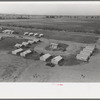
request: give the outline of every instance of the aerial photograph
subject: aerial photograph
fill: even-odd
[[[91,3],[83,2],[60,2],[62,3],[56,2],[0,2],[0,82],[100,82],[100,3],[89,2]]]

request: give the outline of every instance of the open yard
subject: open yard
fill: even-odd
[[[88,82],[95,81],[100,81],[100,45],[99,48],[94,53],[88,63],[76,59],[76,54],[87,44],[89,44],[96,43],[99,37],[99,34],[96,35],[94,31],[99,29],[100,23],[99,21],[95,20],[78,20],[73,19],[71,20],[60,18],[62,19],[45,19],[47,18],[41,19],[30,19],[10,20],[2,20],[0,21],[0,25],[4,27],[4,28],[13,29],[19,33],[18,36],[23,36],[23,33],[27,31],[32,32],[44,33],[44,38],[42,38],[43,41],[39,43],[30,45],[28,47],[23,49],[29,49],[33,50],[33,53],[28,56],[24,57],[19,56],[8,53],[10,51],[15,50],[14,45],[17,43],[21,43],[24,41],[28,41],[27,35],[25,40],[24,36],[23,38],[6,37],[2,40],[0,42],[0,81],[3,82],[7,81],[8,82],[36,82],[85,82],[90,81]],[[55,67],[50,67],[46,65],[46,63],[51,61],[52,58],[56,56],[56,55],[60,55],[65,59],[58,64],[60,65],[55,65]],[[52,41],[54,42],[58,42],[59,41],[59,47],[58,51],[53,51],[48,48],[44,48]],[[42,53],[46,53],[46,52],[51,54],[52,55],[51,59],[48,59],[47,62],[40,61],[40,54]],[[65,52],[60,50],[62,50],[62,48],[66,49]],[[33,38],[33,36],[30,37]],[[68,41],[68,46],[67,44]],[[41,51],[43,50],[44,52]]]
[[[2,40],[0,40],[0,50],[13,50],[14,49],[14,45],[17,43],[22,43],[24,41],[28,41],[25,39],[17,39],[13,37],[4,37],[4,39]]]
[[[39,18],[35,19],[37,18],[33,19],[29,19],[23,20],[24,19],[14,20],[1,20],[0,25],[6,27],[4,28],[13,29],[19,33],[19,35],[22,35],[25,31],[34,32],[32,33],[36,32],[43,33],[45,37],[46,38],[51,39],[49,38],[54,39],[60,40],[73,41],[83,43],[95,43],[97,41],[99,34],[95,33],[96,30],[99,30],[100,22],[97,20],[87,20],[75,19],[69,20],[65,18],[57,19],[53,19]]]

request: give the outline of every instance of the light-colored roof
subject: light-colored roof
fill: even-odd
[[[24,34],[29,34],[29,32],[24,32]]]
[[[91,45],[93,46],[89,45],[87,46],[83,49],[87,49],[91,50],[95,49],[95,45]]]
[[[91,51],[81,51],[80,54],[89,55],[93,52]]]
[[[24,50],[21,48],[14,50],[14,52],[19,52]]]
[[[34,41],[30,40],[29,39],[28,43],[34,43]]]
[[[42,34],[39,34],[39,36],[43,36],[45,34],[40,33]]]
[[[46,59],[52,55],[48,53],[41,56],[42,57]]]
[[[61,56],[57,56],[52,59],[52,60],[56,60],[57,62],[61,60],[63,58]]]
[[[87,60],[89,56],[87,55],[79,54],[75,57],[78,59],[82,60],[87,61]]]
[[[22,42],[22,45],[27,45],[29,43],[27,42]]]
[[[33,52],[29,49],[27,50],[21,53],[26,54]]]
[[[15,44],[15,47],[20,46],[21,46],[21,44],[17,44],[19,43]]]
[[[35,34],[33,33],[29,33],[29,35]]]
[[[34,33],[34,36],[39,35],[39,33]]]

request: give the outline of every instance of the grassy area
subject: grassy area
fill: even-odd
[[[13,29],[19,33],[19,35],[21,35],[26,31],[35,33],[33,32],[36,32],[43,33],[45,38],[52,39],[62,40],[69,41],[73,41],[83,43],[95,43],[97,41],[98,37],[96,37],[100,34],[97,34],[93,33],[93,31],[99,29],[100,23],[99,21],[95,20],[78,20],[80,19],[76,20],[60,19],[28,19],[30,20],[26,19],[28,20],[15,20],[11,21],[11,19],[9,24],[9,21],[5,21],[0,23],[1,26],[5,26],[5,28]]]
[[[17,39],[13,37],[5,37],[4,39],[0,41],[0,50],[13,50],[14,49],[14,45],[17,43],[22,43],[24,41],[28,41],[25,39]]]
[[[60,66],[69,66],[78,65],[83,63],[83,61],[79,60],[77,60],[75,55],[71,55],[67,57],[64,56],[62,61],[60,62],[59,63]]]
[[[57,18],[53,19],[49,19],[43,18],[45,19],[39,18],[41,19],[30,19],[22,20],[24,19],[20,20],[10,20],[10,24],[8,20],[6,21],[0,22],[0,25],[14,26],[17,27],[32,28],[47,30],[57,30],[61,31],[62,30],[67,31],[65,30],[70,31],[85,32],[91,32],[91,30],[94,30],[99,29],[100,23],[99,21],[95,20],[84,20],[76,19],[70,20],[65,18],[55,19]]]
[[[33,51],[32,54],[31,54],[24,58],[26,59],[39,60],[40,58],[39,52],[38,54],[36,51]]]
[[[5,69],[4,67],[4,72],[3,73],[0,77],[1,78],[5,79],[4,80],[8,79],[7,80],[11,78],[13,73],[17,70],[17,66],[16,68],[14,65],[11,65],[7,66]]]

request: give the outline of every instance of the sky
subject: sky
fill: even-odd
[[[87,1],[83,2],[75,1],[67,2],[69,1],[65,2],[45,2],[41,1],[43,2],[0,2],[0,13],[16,14],[26,14],[41,15],[100,15],[100,4],[99,0],[97,3],[97,1],[93,2],[95,1],[89,2],[90,1],[86,2]]]

